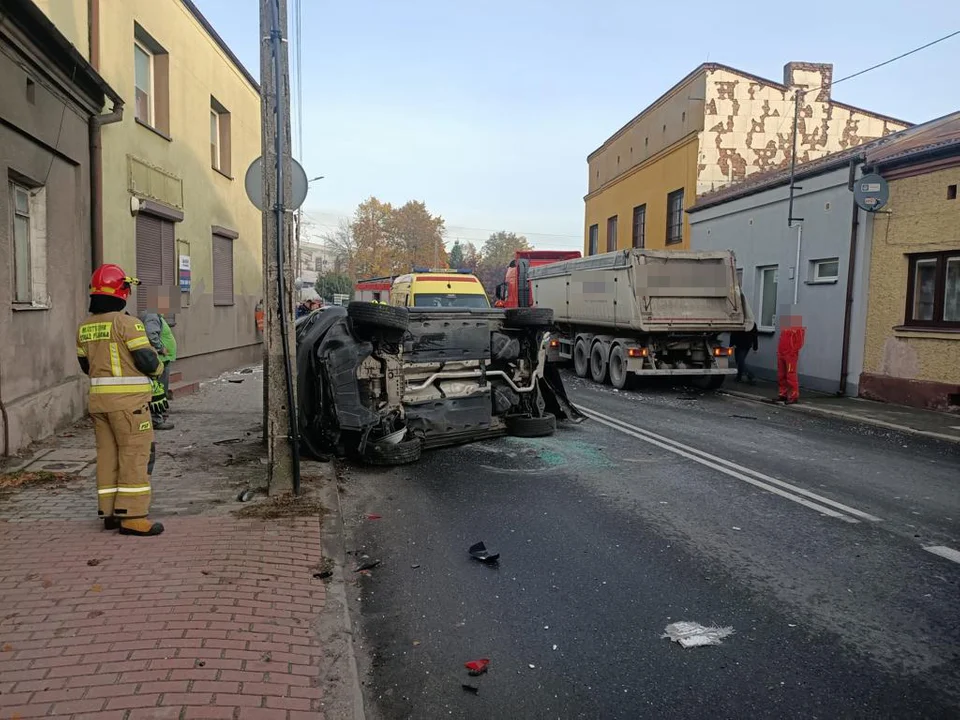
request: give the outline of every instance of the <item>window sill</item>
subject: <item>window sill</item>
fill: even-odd
[[[838,277],[833,279],[809,280],[804,282],[805,285],[833,285],[838,283]]]
[[[960,328],[933,327],[905,326],[900,325],[892,328],[896,337],[901,338],[934,339],[951,340],[955,341],[960,339]]]
[[[160,130],[144,122],[138,118],[135,118],[135,123],[140,126],[152,132],[167,141],[172,143],[172,137],[166,134]]]
[[[214,171],[222,176],[227,179],[233,181],[235,178],[231,175],[222,171],[221,169],[211,166]]]
[[[757,326],[757,331],[759,334],[770,335],[776,335],[776,328],[768,328]]]
[[[12,306],[13,311],[17,312],[24,311],[46,311],[51,309],[50,305],[38,305],[23,303],[14,303]]]
[[[219,303],[215,302],[213,307],[222,307],[227,308],[236,306],[234,302],[228,303]]]

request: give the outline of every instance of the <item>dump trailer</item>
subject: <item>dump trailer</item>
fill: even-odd
[[[572,360],[576,374],[603,384],[608,378],[614,387],[623,388],[632,376],[680,376],[708,389],[720,388],[727,376],[737,373],[730,363],[732,349],[723,345],[720,337],[723,333],[753,329],[754,318],[737,282],[735,257],[731,251],[694,252],[630,249],[530,268],[534,306],[552,309],[556,332],[553,336],[550,360]]]

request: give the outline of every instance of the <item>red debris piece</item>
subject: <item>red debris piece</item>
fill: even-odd
[[[378,520],[383,518],[380,514],[372,513],[371,513],[366,516],[368,520]]]
[[[481,658],[481,659],[469,661],[465,663],[465,666],[471,676],[475,676],[480,675],[486,672],[489,666],[490,660],[486,658]]]

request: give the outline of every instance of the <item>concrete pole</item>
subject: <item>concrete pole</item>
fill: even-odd
[[[295,260],[290,212],[278,213],[277,140],[278,131],[282,140],[279,155],[284,158],[283,177],[283,196],[290,199],[292,192],[289,146],[290,126],[288,54],[286,42],[273,43],[274,12],[279,14],[278,27],[282,33],[287,26],[286,0],[260,0],[261,65],[261,102],[264,200],[263,227],[264,310],[265,314],[264,341],[265,426],[269,463],[268,488],[271,495],[293,492],[296,460],[289,411],[287,364],[284,351],[283,324],[285,319],[288,331],[286,342],[292,373],[296,372],[295,359],[293,305],[294,296],[293,267]],[[283,244],[284,263],[281,269],[277,255],[278,242]],[[278,48],[280,69],[278,74],[273,57],[274,47]],[[280,279],[283,283],[283,302],[281,306]]]

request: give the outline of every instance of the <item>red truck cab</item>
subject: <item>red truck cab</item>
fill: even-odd
[[[528,307],[532,306],[534,302],[531,284],[526,273],[530,268],[562,261],[581,258],[581,253],[577,251],[539,250],[525,250],[516,252],[514,258],[507,267],[505,275],[505,281],[497,286],[495,293],[497,301],[495,306],[507,308]]]

